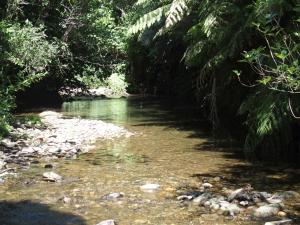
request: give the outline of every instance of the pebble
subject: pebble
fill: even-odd
[[[207,188],[212,188],[214,186],[212,184],[208,183],[204,183],[203,182],[202,187]]]
[[[98,225],[117,225],[117,223],[113,220],[106,220],[104,221],[103,221],[97,224]]]
[[[193,199],[193,196],[189,195],[180,195],[182,196],[178,196],[177,199],[178,200],[180,201],[191,200]]]
[[[263,225],[287,225],[292,223],[292,220],[288,219],[288,220],[275,221],[269,222],[267,222]]]
[[[67,204],[71,203],[71,198],[64,196],[62,200],[63,200],[63,203]]]
[[[200,205],[202,205],[212,197],[213,196],[209,193],[203,193],[203,194],[199,196],[194,199],[193,198],[193,203]]]
[[[148,184],[147,184],[140,186],[140,189],[146,191],[155,191],[159,189],[160,187],[160,185],[158,184],[154,184],[150,183]]]
[[[222,181],[221,180],[221,178],[219,177],[215,177],[214,176],[213,181],[218,182]]]
[[[244,207],[249,205],[249,202],[247,201],[242,201],[238,203],[242,206],[244,206]]]
[[[62,181],[62,177],[59,175],[53,172],[47,172],[43,173],[43,179],[46,181],[54,182],[58,182]]]
[[[287,215],[287,213],[283,211],[279,211],[277,215],[280,217],[286,217]]]
[[[103,196],[103,199],[108,200],[114,200],[124,197],[124,193],[122,192],[113,192],[115,193],[111,193],[107,195]]]

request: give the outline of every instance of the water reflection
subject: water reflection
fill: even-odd
[[[86,117],[94,119],[100,119],[114,123],[118,123],[126,121],[128,116],[127,107],[128,102],[124,99],[116,99],[112,100],[103,100],[85,101],[81,101],[65,102],[62,106],[62,112],[63,110],[67,116],[69,114],[73,116],[77,116]]]

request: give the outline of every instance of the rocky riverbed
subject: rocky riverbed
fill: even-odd
[[[191,191],[181,190],[177,190],[178,194],[177,199],[181,204],[188,206],[195,206],[202,211],[202,217],[216,218],[220,216],[225,216],[234,219],[236,218],[242,221],[254,221],[256,220],[264,222],[265,225],[275,225],[294,224],[293,215],[288,212],[290,212],[289,207],[291,202],[296,203],[300,198],[300,194],[294,191],[281,191],[275,193],[271,193],[264,191],[256,191],[249,183],[235,190],[228,188],[223,185],[220,177],[216,177],[209,180],[204,177],[199,187]]]
[[[7,164],[15,164],[25,168],[42,157],[47,158],[60,158],[64,157],[69,158],[76,158],[76,155],[86,152],[93,148],[93,145],[97,139],[112,139],[122,137],[127,138],[134,134],[121,127],[108,123],[103,122],[99,120],[90,120],[79,118],[65,118],[59,113],[51,111],[46,111],[39,114],[39,115],[44,126],[33,126],[21,124],[17,124],[12,130],[9,137],[1,141],[0,146],[0,174],[1,182],[3,182],[2,177],[13,173],[15,169]]]

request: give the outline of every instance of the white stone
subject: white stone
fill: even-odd
[[[160,185],[158,184],[151,183],[143,185],[139,188],[145,191],[155,191],[159,189],[160,187]]]
[[[106,220],[104,221],[103,221],[97,224],[98,225],[116,225],[116,222],[113,220]]]
[[[272,204],[268,205],[262,206],[258,208],[254,211],[254,215],[255,217],[264,218],[273,216],[277,215],[277,214],[280,210],[280,205],[278,204]]]
[[[266,222],[265,225],[285,225],[293,223],[291,222],[293,221],[289,219],[287,220],[276,221]]]
[[[60,182],[62,179],[63,178],[59,175],[51,171],[52,172],[47,172],[43,173],[43,179],[47,181],[56,182]]]
[[[207,188],[212,188],[214,186],[212,184],[208,183],[204,183],[203,182],[202,187]]]

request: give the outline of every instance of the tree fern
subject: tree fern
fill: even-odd
[[[168,14],[165,23],[165,27],[168,28],[172,26],[183,19],[184,15],[188,12],[189,8],[187,2],[188,4],[187,0],[174,0],[171,5],[170,9],[167,14]]]
[[[155,24],[159,22],[164,18],[164,22],[162,27],[156,32],[158,33],[162,33],[164,29],[169,28],[173,26],[177,23],[181,21],[188,12],[189,9],[188,4],[188,0],[173,0],[170,4],[165,4],[145,14],[140,18],[138,20],[134,25],[132,25],[129,32],[133,34],[135,34],[146,29],[151,27]],[[135,4],[139,6],[147,4],[150,2],[145,0],[140,0]]]
[[[138,20],[135,24],[130,27],[129,31],[130,32],[128,33],[135,34],[148,28],[149,28],[160,21],[164,16],[165,13],[164,12],[171,6],[167,5],[166,6],[160,7],[144,15],[140,18]]]

